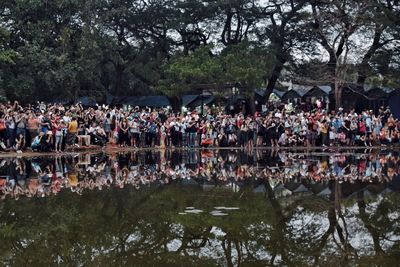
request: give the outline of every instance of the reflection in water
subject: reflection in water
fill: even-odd
[[[331,189],[326,187],[328,180],[336,180],[353,184],[362,182],[386,184],[392,182],[393,178],[399,174],[399,153],[373,154],[333,154],[315,153],[311,155],[281,151],[256,151],[251,154],[241,151],[232,151],[226,150],[218,151],[191,150],[187,151],[141,151],[110,154],[80,154],[63,157],[26,159],[22,158],[10,159],[3,159],[0,165],[0,194],[4,199],[7,195],[16,198],[25,195],[29,197],[56,194],[65,188],[70,188],[72,192],[82,193],[84,189],[100,189],[115,186],[121,188],[131,184],[138,189],[142,186],[153,184],[162,185],[175,182],[200,184],[204,187],[228,185],[237,190],[242,186],[262,184],[267,179],[278,194],[283,195],[311,191],[317,194],[326,195],[330,194]],[[256,191],[262,189],[255,187]]]
[[[79,154],[53,158],[5,159],[0,164],[0,194],[3,199],[0,204],[0,262],[5,265],[68,265],[189,266],[219,266],[312,265],[337,266],[372,265],[395,266],[400,255],[400,198],[399,157],[397,152],[354,154],[298,153],[269,151],[256,151],[250,154],[242,151],[193,151],[142,151],[125,153],[86,155]]]

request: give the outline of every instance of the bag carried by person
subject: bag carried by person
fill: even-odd
[[[2,131],[6,129],[6,125],[3,119],[2,121],[1,119],[0,124],[0,131]]]

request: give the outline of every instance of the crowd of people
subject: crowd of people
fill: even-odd
[[[123,188],[127,186],[131,186],[137,189],[143,186],[157,185],[161,186],[176,182],[189,185],[224,186],[232,187],[232,189],[253,186],[254,190],[265,181],[269,181],[274,189],[279,190],[278,184],[293,190],[302,184],[315,194],[319,194],[327,185],[331,181],[338,181],[350,184],[391,184],[392,190],[398,190],[398,180],[400,173],[400,158],[398,153],[340,154],[330,154],[307,156],[303,153],[294,153],[272,150],[237,151],[223,150],[219,151],[213,150],[147,150],[143,151],[120,152],[109,154],[104,153],[94,154],[59,155],[51,158],[5,158],[0,161],[0,198],[12,197],[17,199],[22,196],[33,197],[43,197],[56,194],[66,189],[79,194],[86,190],[98,190],[114,187]]]
[[[277,147],[296,146],[306,147],[325,146],[383,146],[400,144],[400,122],[391,112],[389,108],[382,107],[375,113],[370,109],[358,113],[354,110],[327,111],[321,106],[316,105],[306,109],[301,106],[295,106],[290,103],[269,104],[266,111],[253,114],[229,114],[220,109],[206,108],[203,114],[198,111],[173,112],[169,109],[157,109],[133,107],[110,107],[106,106],[84,107],[80,104],[67,106],[59,104],[38,103],[34,105],[21,106],[18,102],[0,104],[0,150],[21,152],[30,147],[34,151],[48,152],[53,151],[59,153],[70,147],[97,145],[103,147],[111,144],[121,147],[157,147],[161,148],[172,147],[240,147],[248,149],[265,146]]]

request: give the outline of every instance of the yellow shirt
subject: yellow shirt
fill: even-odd
[[[78,125],[77,121],[72,121],[69,123],[68,130],[70,133],[77,133]]]
[[[324,124],[322,124],[321,127],[321,133],[326,133],[324,134],[328,133],[328,129],[326,125]]]
[[[78,179],[76,175],[77,174],[70,174],[69,177],[69,182],[70,186],[72,186],[76,187],[78,184]]]

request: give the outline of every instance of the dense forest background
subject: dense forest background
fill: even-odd
[[[400,4],[398,0],[234,0],[20,0],[1,0],[0,5],[0,90],[3,98],[30,101],[41,100],[72,99],[88,95],[104,100],[108,96],[158,94],[177,95],[206,88],[217,90],[230,90],[230,85],[238,85],[246,93],[262,86],[269,92],[278,85],[278,81],[291,81],[306,84],[327,84],[338,87],[344,83],[352,82],[361,87],[382,86],[398,88],[400,83]]]

